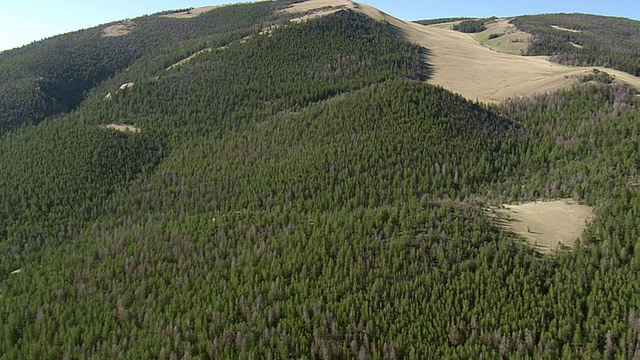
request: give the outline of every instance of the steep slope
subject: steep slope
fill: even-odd
[[[598,16],[585,14],[544,14],[546,15],[520,16],[511,21],[517,27],[534,35],[534,39],[526,51],[527,55],[549,55],[553,61],[571,65],[605,66],[614,68],[636,76],[640,76],[640,62],[637,57],[640,50],[640,21],[630,19]]]
[[[312,328],[319,329],[324,310],[337,314],[341,302],[352,309],[372,294],[366,275],[378,267],[380,279],[411,275],[411,268],[387,274],[396,247],[416,266],[424,259],[404,244],[421,225],[408,225],[404,237],[396,227],[400,214],[416,212],[415,224],[425,223],[436,206],[419,198],[435,192],[453,197],[467,195],[497,180],[506,159],[499,151],[514,124],[453,94],[418,82],[422,65],[418,49],[387,34],[385,26],[353,12],[344,11],[311,23],[291,26],[208,53],[121,92],[106,101],[100,91],[93,92],[73,115],[50,119],[15,136],[5,135],[6,150],[1,153],[5,170],[18,169],[29,154],[30,143],[57,144],[55,133],[65,139],[55,150],[40,153],[33,161],[52,177],[64,183],[67,172],[92,185],[77,166],[111,172],[111,168],[80,157],[77,165],[51,163],[65,148],[68,129],[75,129],[91,145],[89,132],[133,141],[143,134],[167,142],[170,150],[155,170],[122,182],[107,182],[103,197],[65,197],[77,188],[59,188],[62,199],[51,207],[62,218],[75,217],[68,202],[87,200],[92,211],[78,209],[87,217],[78,222],[56,223],[34,239],[21,228],[38,222],[50,212],[27,196],[35,191],[46,203],[57,196],[51,179],[38,177],[33,190],[11,187],[28,179],[23,173],[3,172],[3,189],[12,197],[4,197],[2,283],[2,348],[4,357],[49,357],[62,353],[71,356],[165,357],[178,352],[202,357],[227,356],[252,357],[263,351],[303,356],[325,351],[338,352],[336,345],[323,346],[296,314],[315,310]],[[123,118],[141,125],[141,133],[120,133],[95,126]],[[342,283],[324,306],[322,292],[349,268],[351,280]],[[354,339],[356,352],[369,352],[370,341],[357,340],[365,331],[350,330],[340,335]],[[462,205],[445,202],[439,216],[444,225],[449,210],[465,215]],[[266,301],[254,317],[233,305]],[[194,327],[191,339],[178,340],[172,325]],[[36,217],[14,216],[14,203],[25,203]],[[491,229],[478,210],[464,222]],[[68,156],[93,155],[82,142],[80,149],[69,149]],[[133,165],[104,154],[106,163]],[[461,258],[479,251],[470,247],[455,256]],[[497,241],[480,237],[468,246]],[[407,344],[396,343],[397,352],[406,352]],[[89,172],[88,176],[106,180],[104,174]],[[387,341],[367,330],[375,342]],[[197,318],[212,315],[207,326]],[[228,340],[228,333],[239,340],[237,346]],[[474,156],[461,157],[460,149]],[[408,174],[409,169],[420,169],[420,173]]]
[[[428,62],[431,68],[429,82],[461,94],[469,99],[485,102],[499,102],[511,97],[525,96],[565,88],[575,83],[579,77],[587,75],[592,72],[593,68],[570,67],[551,62],[546,57],[524,56],[497,52],[483,46],[470,35],[451,30],[450,24],[425,26],[412,22],[401,20],[363,3],[355,3],[351,1],[334,0],[330,1],[308,0],[295,5],[290,11],[307,12],[316,12],[320,9],[349,7],[375,19],[384,21],[392,26],[394,32],[409,41],[425,47],[429,52]],[[599,68],[605,70],[619,80],[640,89],[640,78],[618,70]]]
[[[182,40],[138,60],[90,90],[74,111],[5,133],[0,140],[0,358],[503,358],[632,358],[640,349],[638,330],[640,248],[637,242],[640,227],[639,148],[640,104],[632,88],[594,80],[563,91],[485,106],[426,82],[425,50],[398,37],[400,27],[361,15],[363,4],[325,14],[283,12],[290,2],[262,2],[214,9],[196,17],[173,19],[179,29],[197,28],[205,38]],[[559,251],[548,257],[538,254],[514,234],[497,226],[484,209],[497,204],[570,197],[595,208],[596,217],[572,251]],[[117,123],[140,131],[122,132],[106,127]],[[133,36],[145,26],[138,24],[130,33],[113,39]],[[216,26],[220,20],[241,28]]]
[[[168,17],[171,13],[146,16],[123,22],[118,22],[55,37],[20,48],[0,53],[0,134],[25,124],[35,124],[52,115],[69,112],[79,106],[88,92],[106,80],[134,65],[146,67],[147,75],[156,71],[161,67],[165,68],[204,48],[225,46],[255,33],[257,24],[270,25],[280,17],[273,14],[273,10],[286,6],[290,2],[268,3],[254,5],[240,5],[223,7],[213,11],[203,12],[201,16],[191,17]],[[127,29],[116,36],[106,36],[105,31],[112,31],[114,27]],[[117,85],[131,81],[130,78]]]
[[[84,125],[76,117],[66,121],[52,122],[16,133],[7,134],[0,143],[0,213],[2,248],[19,258],[51,246],[57,246],[76,237],[78,231],[97,217],[97,207],[117,189],[154,168],[163,156],[162,146],[158,140],[145,134],[123,133],[112,130]],[[10,263],[8,258],[3,260]]]
[[[577,77],[589,74],[594,69],[564,66],[549,61],[546,57],[522,56],[497,52],[483,46],[470,35],[451,30],[450,26],[435,25],[425,26],[400,20],[362,4],[361,11],[374,18],[386,20],[395,27],[403,37],[428,49],[430,53],[429,62],[433,70],[430,79],[431,83],[437,84],[471,99],[475,99],[485,102],[498,102],[510,97],[518,97],[555,90],[574,84]],[[618,79],[640,89],[640,78],[618,70],[598,68],[611,74]]]

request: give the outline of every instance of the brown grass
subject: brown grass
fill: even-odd
[[[332,14],[344,9],[356,9],[357,5],[353,1],[345,0],[311,0],[294,4],[290,7],[283,10],[284,12],[295,13],[305,13],[301,16],[290,20],[293,22],[300,22],[311,19]]]
[[[555,29],[570,32],[576,33],[580,33],[583,31],[571,29],[558,26],[554,25],[551,25],[550,27]]]
[[[432,67],[433,73],[429,82],[460,94],[469,99],[487,102],[499,102],[511,97],[519,97],[556,90],[570,85],[577,81],[578,77],[591,73],[594,68],[570,67],[550,62],[545,56],[523,56],[501,53],[484,46],[471,35],[451,30],[450,24],[426,26],[398,19],[367,5],[358,4],[359,11],[375,19],[388,21],[399,35],[410,41],[425,47],[431,52],[428,61]],[[640,90],[640,78],[613,69],[597,68],[608,73],[620,81],[627,82]]]
[[[327,8],[322,10],[314,11],[303,16],[291,19],[292,22],[300,22],[315,18],[332,14],[342,10],[342,8]]]
[[[477,35],[466,34],[451,30],[451,24],[442,24],[427,26],[401,20],[368,5],[347,0],[309,0],[292,5],[283,11],[305,13],[291,21],[301,21],[315,17],[331,14],[343,9],[358,11],[374,19],[388,22],[392,27],[393,31],[407,40],[427,48],[431,52],[427,60],[433,71],[429,83],[440,85],[469,99],[485,102],[500,102],[508,98],[527,96],[538,93],[543,93],[567,87],[577,82],[579,77],[592,73],[594,68],[570,67],[550,62],[546,57],[520,56],[520,50],[525,48],[531,36],[519,31],[505,19],[500,19],[489,25],[489,30]],[[613,69],[597,68],[608,73],[616,79],[640,89],[640,78]],[[490,33],[506,33],[499,38],[488,40]]]
[[[126,20],[121,23],[109,26],[103,29],[102,36],[107,37],[113,37],[122,36],[128,34],[132,31],[135,26],[134,22],[130,20]]]
[[[499,102],[510,97],[517,97],[546,92],[569,86],[575,82],[578,77],[592,72],[593,68],[582,68],[565,66],[550,62],[546,57],[527,57],[496,52],[482,45],[470,35],[451,30],[447,25],[424,26],[410,22],[403,21],[364,4],[359,4],[359,10],[372,18],[388,21],[405,39],[423,46],[430,50],[431,54],[428,60],[434,71],[429,82],[440,85],[447,89],[458,93],[470,99],[475,99],[485,102]],[[600,68],[622,82],[626,82],[640,89],[640,78],[617,70]]]
[[[203,13],[213,10],[220,7],[225,6],[223,5],[217,5],[215,6],[210,6],[200,7],[185,11],[181,12],[173,13],[169,14],[161,15],[161,17],[174,18],[178,18],[182,19],[191,18],[197,17]]]
[[[140,133],[141,129],[138,127],[132,125],[116,124],[108,124],[106,125],[101,125],[100,127],[108,129],[110,129],[122,132]]]
[[[516,55],[521,55],[527,50],[532,38],[531,34],[518,30],[514,25],[510,23],[510,19],[499,19],[487,24],[487,30],[472,35],[477,41],[493,50],[504,53]],[[493,34],[501,34],[501,36],[491,39],[489,38]]]
[[[286,9],[284,11],[293,13],[298,12],[303,12],[301,13],[310,12],[316,10],[330,7],[337,8],[346,8],[353,9],[358,6],[352,1],[346,0],[309,0],[303,2],[297,3]]]
[[[528,243],[541,253],[548,254],[563,246],[571,248],[575,242],[582,234],[588,223],[593,220],[593,211],[591,207],[580,205],[571,199],[562,199],[557,201],[535,202],[513,205],[505,205],[500,209],[490,209],[491,213],[505,229],[512,231],[526,239]]]

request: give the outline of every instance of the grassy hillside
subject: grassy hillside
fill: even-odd
[[[474,18],[462,17],[455,17],[451,18],[444,18],[428,19],[413,21],[416,23],[427,26],[430,25],[442,24],[446,23],[462,21],[467,20],[471,20]]]
[[[348,10],[258,35],[262,26],[293,15],[275,12],[285,1],[217,9],[196,18],[215,29],[209,40],[182,40],[132,62],[89,89],[74,110],[3,134],[0,146],[0,358],[374,358],[530,358],[633,357],[640,349],[638,329],[640,249],[638,245],[640,105],[634,89],[593,79],[565,91],[486,106],[423,82],[429,67],[425,51],[390,34],[389,25]],[[488,217],[485,208],[503,203],[569,196],[596,209],[597,216],[575,248],[544,257]],[[255,17],[272,20],[256,23],[248,39],[237,29],[215,27],[215,18],[247,26]],[[119,132],[100,126],[111,123],[136,125],[141,132]],[[211,47],[178,67],[167,67]]]
[[[544,14],[542,15],[528,15],[515,17],[509,21],[520,30],[533,35],[533,39],[524,54],[532,56],[543,55],[548,55],[552,61],[562,64],[574,66],[598,66],[607,67],[623,71],[636,76],[640,76],[640,65],[637,54],[640,48],[640,22],[631,19],[582,14]],[[423,20],[415,22],[424,25],[431,25],[450,22],[460,22],[452,27],[462,32],[475,33],[485,30],[485,26],[491,23],[496,18],[480,19],[458,18]],[[504,35],[498,32],[490,34],[496,38]]]

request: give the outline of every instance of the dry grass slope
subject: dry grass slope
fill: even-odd
[[[116,124],[108,124],[106,125],[102,125],[101,127],[121,132],[140,133],[141,129],[137,127],[132,125]]]
[[[214,6],[209,6],[194,8],[193,9],[181,12],[173,13],[169,14],[161,15],[162,17],[173,18],[178,18],[182,19],[189,18],[193,18],[198,16],[204,13],[220,7],[225,5],[218,5]]]
[[[570,85],[577,81],[578,77],[591,73],[593,68],[570,67],[550,62],[546,57],[522,56],[497,52],[479,43],[472,35],[451,30],[449,25],[439,25],[425,26],[411,22],[403,21],[364,4],[359,4],[359,11],[373,18],[386,21],[397,29],[397,32],[410,41],[421,45],[430,50],[429,62],[434,71],[429,82],[460,94],[469,99],[485,102],[500,102],[511,97],[519,97],[556,90]],[[599,68],[617,79],[628,83],[640,89],[640,78],[612,69]]]
[[[574,67],[566,66],[550,62],[546,57],[523,56],[499,52],[484,46],[471,35],[458,32],[437,26],[424,26],[421,32],[414,31],[417,42],[431,50],[430,62],[434,68],[434,73],[430,81],[471,99],[475,99],[485,102],[500,102],[510,97],[519,97],[556,90],[571,85],[580,77],[592,72],[594,68]],[[612,69],[599,68],[617,79],[628,83],[640,89],[640,78]]]
[[[121,23],[109,26],[103,29],[103,37],[113,37],[122,36],[128,34],[132,31],[135,26],[134,22],[130,20],[126,20]]]
[[[534,202],[515,205],[504,205],[504,208],[490,210],[491,213],[505,229],[512,231],[526,239],[531,246],[541,253],[548,254],[556,250],[562,245],[568,247],[573,247],[576,239],[580,238],[587,225],[593,218],[593,211],[591,207],[575,203],[572,199],[561,199],[561,200],[542,202]]]
[[[314,18],[329,15],[344,9],[356,9],[357,5],[353,1],[345,0],[311,0],[294,4],[290,7],[284,10],[284,11],[292,13],[302,13],[305,14],[290,21],[294,22],[300,22]]]
[[[495,51],[476,40],[473,35],[450,30],[450,24],[426,26],[401,20],[365,4],[342,0],[310,0],[295,5],[288,11],[299,12],[306,12],[327,7],[348,7],[378,20],[387,21],[399,35],[430,50],[429,62],[434,71],[429,82],[460,94],[469,99],[485,102],[500,102],[508,98],[527,96],[537,93],[543,93],[566,87],[576,82],[579,77],[591,73],[594,68],[570,67],[550,62],[546,57],[523,56]],[[597,68],[608,73],[618,80],[628,83],[640,89],[640,78],[613,69]],[[503,20],[492,24],[494,33],[501,30],[514,31]],[[516,38],[524,37],[520,32],[514,32]],[[507,52],[515,52],[520,50],[513,49]]]
[[[472,35],[476,40],[482,44],[496,51],[514,55],[521,55],[527,50],[532,38],[531,34],[518,30],[514,25],[510,23],[510,19],[498,19],[486,25],[488,26],[485,31]],[[492,39],[491,35],[501,35]]]

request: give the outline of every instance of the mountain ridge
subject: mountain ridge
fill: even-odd
[[[11,104],[18,115],[1,116],[0,160],[0,359],[33,358],[554,358],[631,358],[640,353],[637,271],[640,267],[639,127],[640,101],[634,88],[597,72],[564,89],[487,104],[472,100],[426,81],[437,73],[432,51],[400,38],[400,20],[377,21],[352,9],[295,21],[309,14],[284,12],[294,1],[278,1],[220,7],[191,18],[139,17],[127,35],[104,38],[101,27],[16,52],[8,65],[0,55],[0,105]],[[524,232],[546,236],[535,221],[530,229],[511,229],[492,218],[490,210],[513,204],[567,198],[595,215],[584,228],[578,226],[575,244],[541,250],[526,242]],[[72,84],[80,102],[66,109],[49,108]],[[571,215],[562,211],[538,220],[553,222]],[[104,64],[103,51],[118,64]],[[43,82],[46,93],[34,89]]]

